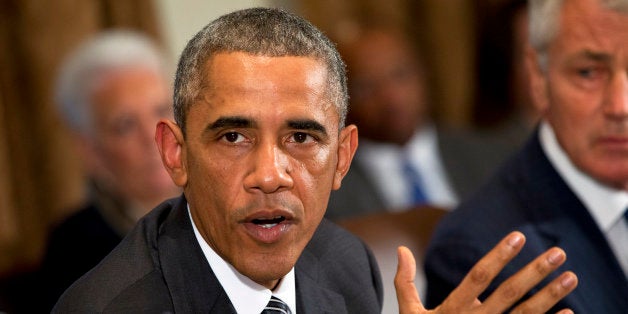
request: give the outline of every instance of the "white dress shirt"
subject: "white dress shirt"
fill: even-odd
[[[292,313],[296,314],[296,290],[295,283],[294,268],[282,279],[274,291],[256,283],[247,277],[241,274],[231,265],[219,256],[206,242],[200,234],[193,221],[188,205],[188,213],[190,217],[196,238],[209,264],[226,293],[238,314],[260,314],[268,303],[272,295],[284,301],[289,307]]]
[[[590,212],[598,226],[604,233],[619,262],[625,273],[628,277],[628,223],[622,214],[628,207],[628,191],[616,189],[603,184],[584,173],[573,164],[559,144],[549,123],[543,122],[540,129],[540,141],[544,151],[551,163],[563,179]]]
[[[407,183],[403,173],[403,158],[409,158],[413,167],[420,173],[423,183],[423,190],[430,204],[441,206],[445,208],[453,208],[459,201],[447,177],[438,148],[436,130],[432,127],[427,127],[417,131],[406,146],[401,146],[394,144],[382,143],[365,140],[360,140],[360,158],[356,161],[369,170],[368,174],[381,192],[386,206],[390,210],[405,210],[412,202],[411,188]]]

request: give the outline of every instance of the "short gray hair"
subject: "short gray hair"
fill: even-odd
[[[344,126],[348,103],[347,84],[345,65],[334,45],[324,34],[309,22],[302,18],[279,9],[269,8],[251,8],[230,13],[222,16],[207,25],[190,40],[182,53],[176,73],[174,89],[174,114],[176,122],[185,135],[185,119],[190,107],[198,98],[204,83],[212,83],[203,81],[206,62],[214,55],[223,52],[244,52],[249,54],[275,57],[286,56],[312,57],[324,63],[328,71],[328,96],[336,106],[340,121],[339,127]]]
[[[95,87],[110,71],[131,68],[146,68],[166,77],[169,72],[165,57],[155,44],[144,34],[128,30],[109,30],[100,33],[82,44],[69,55],[61,65],[56,83],[55,100],[61,114],[68,124],[70,128],[84,134],[90,134],[92,130],[91,112],[92,106],[90,99]]]
[[[539,62],[542,69],[546,69],[548,60],[547,51],[551,42],[557,34],[560,21],[561,8],[565,2],[564,0],[528,0],[529,4],[528,12],[529,16],[529,40],[531,45],[537,52],[539,56]],[[604,6],[612,10],[624,13],[628,13],[628,0],[598,0]]]

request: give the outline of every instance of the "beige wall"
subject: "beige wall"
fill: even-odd
[[[157,18],[160,22],[163,36],[166,45],[174,61],[178,59],[179,55],[190,38],[204,26],[212,20],[223,14],[239,9],[250,7],[262,6],[263,7],[276,6],[277,1],[269,0],[155,0],[157,8]]]

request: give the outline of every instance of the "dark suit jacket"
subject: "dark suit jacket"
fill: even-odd
[[[511,145],[488,135],[473,134],[466,132],[437,130],[437,141],[439,153],[447,176],[451,183],[459,199],[464,199],[477,189],[481,183],[488,179],[497,167],[512,151]],[[350,169],[342,182],[342,187],[338,190],[332,192],[330,199],[326,217],[334,220],[367,214],[385,211],[386,207],[383,196],[369,174],[369,170],[364,167],[360,161],[361,156],[359,148]]]
[[[520,153],[513,158],[473,197],[443,219],[437,228],[427,252],[425,270],[428,282],[427,305],[431,306],[440,303],[461,280],[471,267],[503,237],[513,230],[522,231],[528,239],[522,251],[505,269],[488,289],[484,297],[500,283],[538,255],[553,246],[559,246],[565,250],[568,258],[565,264],[542,283],[541,287],[567,269],[574,271],[579,277],[579,286],[553,309],[568,307],[579,313],[626,313],[628,306],[628,281],[603,234],[585,207],[570,189],[552,166],[542,149],[536,132]]]
[[[42,297],[45,301],[45,312],[49,312],[63,292],[75,281],[96,265],[119,244],[123,237],[113,229],[111,225],[106,221],[96,203],[92,202],[69,217],[53,230],[49,238],[48,246],[41,265],[40,274],[41,281],[40,286],[44,289]],[[33,293],[28,293],[24,295],[31,298]]]
[[[125,239],[97,266],[71,286],[60,299],[52,312],[133,312],[162,313],[166,312],[187,313],[236,313],[225,292],[212,271],[195,237],[187,212],[185,199],[181,197],[163,203],[140,221]],[[382,291],[380,275],[373,257],[365,245],[347,232],[324,219],[295,266],[297,298],[297,312],[302,313],[379,313],[382,302]]]

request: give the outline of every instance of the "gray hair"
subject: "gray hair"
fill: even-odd
[[[185,119],[190,107],[198,98],[204,84],[212,84],[203,80],[205,64],[213,55],[224,52],[244,52],[249,54],[275,57],[286,56],[312,57],[323,62],[326,66],[329,74],[327,91],[331,101],[335,104],[340,118],[340,123],[339,127],[343,127],[347,111],[348,101],[346,72],[345,65],[334,45],[324,34],[309,22],[302,18],[279,9],[267,8],[251,8],[230,13],[222,16],[207,25],[190,40],[182,53],[176,73],[174,89],[174,115],[177,123],[185,135]]]
[[[539,63],[542,69],[546,70],[548,61],[548,49],[551,42],[557,34],[560,21],[560,12],[565,0],[528,0],[529,4],[529,38],[531,46],[536,50],[539,56]],[[628,13],[628,0],[599,0],[602,5],[612,10],[624,13]]]
[[[62,64],[56,81],[55,100],[60,112],[71,129],[87,135],[92,133],[92,118],[91,114],[92,106],[90,98],[97,84],[113,71],[131,68],[146,68],[166,77],[169,72],[165,57],[155,44],[147,36],[140,33],[128,30],[108,30],[99,34],[82,44],[68,56]]]

